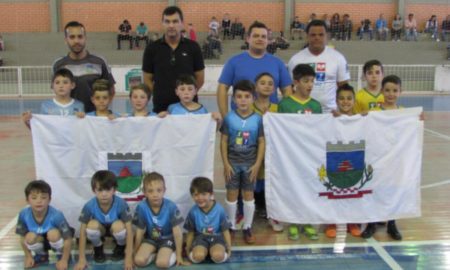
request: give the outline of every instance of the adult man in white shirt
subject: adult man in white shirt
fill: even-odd
[[[350,78],[350,75],[345,57],[333,48],[327,47],[327,29],[324,21],[318,20],[313,20],[308,25],[306,30],[308,46],[293,56],[290,60],[288,64],[289,73],[292,75],[293,69],[299,64],[310,64],[314,69],[316,73],[316,77],[311,96],[321,103],[323,112],[326,113],[336,109],[336,92],[338,85],[342,85],[348,82]]]

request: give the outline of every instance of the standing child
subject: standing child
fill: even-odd
[[[262,116],[267,112],[278,112],[278,105],[275,103],[271,103],[270,98],[274,90],[274,81],[273,76],[269,73],[265,72],[258,75],[255,80],[256,84],[256,92],[257,96],[255,101],[252,107],[255,112]],[[265,192],[264,187],[265,183],[264,178],[264,162],[263,160],[260,170],[258,174],[254,192],[256,210],[264,213],[264,216],[266,216]],[[272,227],[274,231],[278,232],[283,231],[284,228],[282,224],[275,220],[269,218],[269,222]]]
[[[228,214],[231,219],[232,225],[231,229],[236,231],[236,220],[232,217],[236,217],[239,188],[242,192],[244,209],[244,218],[243,233],[245,242],[251,244],[255,242],[251,229],[255,210],[254,193],[253,193],[255,181],[264,157],[265,143],[261,116],[255,113],[252,109],[252,105],[254,100],[255,88],[254,84],[247,80],[241,80],[234,85],[233,90],[233,99],[237,107],[226,115],[221,130],[221,154],[224,165],[224,171],[227,191],[226,198],[226,206]]]
[[[384,96],[384,102],[379,110],[386,110],[401,109],[397,103],[399,97],[401,93],[401,80],[398,76],[394,75],[390,75],[385,77],[382,81],[382,92]],[[387,233],[395,240],[401,240],[402,236],[398,229],[396,225],[395,220],[390,220],[387,224]],[[366,228],[361,235],[364,238],[368,238],[372,237],[376,230],[376,223],[368,223]],[[421,120],[423,120],[423,115],[421,115]]]
[[[190,193],[194,200],[195,204],[189,212],[185,223],[184,228],[188,231],[186,243],[186,252],[192,262],[197,263],[203,262],[208,254],[215,263],[224,263],[231,255],[231,238],[229,230],[231,225],[222,206],[213,199],[213,186],[212,181],[204,177],[197,177],[192,180],[190,188]]]
[[[97,79],[93,84],[92,89],[92,93],[91,100],[95,107],[95,110],[86,114],[86,115],[91,116],[102,116],[107,117],[111,120],[119,116],[112,112],[109,108],[109,106],[112,101],[112,96],[110,90],[111,89],[109,81],[105,79]]]
[[[117,261],[122,260],[125,256],[124,267],[125,270],[132,270],[133,266],[132,258],[133,246],[132,216],[128,205],[125,200],[115,195],[116,190],[118,185],[114,173],[106,170],[100,170],[93,174],[91,181],[91,190],[95,193],[95,197],[90,200],[84,205],[79,218],[80,223],[79,254],[79,260],[75,268],[77,270],[84,270],[87,264],[85,253],[87,239],[91,242],[94,248],[94,260],[99,263],[105,262],[106,258],[103,248],[103,240],[105,236],[113,236],[116,243],[112,256],[112,260]]]
[[[71,71],[67,69],[63,68],[55,72],[52,78],[52,82],[51,87],[53,90],[55,95],[53,99],[45,101],[41,104],[40,114],[51,115],[57,115],[64,116],[75,115],[81,118],[84,117],[84,105],[79,101],[74,99],[70,96],[71,92],[75,87],[75,82],[74,77]],[[30,129],[30,122],[32,115],[30,111],[27,111],[22,114],[22,118],[26,126]]]
[[[381,90],[381,84],[383,77],[384,70],[382,64],[379,60],[370,60],[365,63],[363,67],[363,71],[366,82],[366,87],[361,89],[356,93],[354,111],[356,113],[360,113],[364,114],[369,112],[371,110],[376,110],[380,108],[384,101],[383,93],[382,95]]]
[[[132,107],[132,111],[129,116],[151,116],[156,114],[149,112],[148,108],[148,104],[150,100],[151,96],[151,92],[147,85],[143,84],[138,84],[140,85],[133,86],[130,90],[129,96],[131,105]]]
[[[314,70],[309,64],[299,64],[293,69],[294,89],[294,93],[290,96],[282,99],[278,106],[278,113],[318,114],[322,113],[322,108],[320,102],[310,97],[314,84],[315,77],[316,75]],[[303,231],[308,238],[312,240],[318,240],[317,230],[311,224],[307,224],[302,227]],[[295,240],[299,239],[299,230],[297,224],[291,224],[288,233],[288,239]]]
[[[38,264],[48,262],[48,251],[50,248],[59,253],[56,265],[56,269],[61,270],[67,270],[69,261],[73,235],[73,231],[69,226],[62,212],[49,205],[51,198],[51,188],[48,183],[42,180],[35,180],[28,183],[25,189],[26,202],[30,205],[20,211],[16,228],[16,234],[21,235],[20,243],[25,254],[24,263],[24,268],[32,268]],[[32,253],[36,254],[33,257]]]
[[[336,100],[338,112],[336,116],[345,115],[350,116],[354,115],[355,95],[354,89],[350,84],[345,84],[338,87],[336,94]],[[361,232],[358,224],[347,224],[347,229],[352,236],[357,237],[361,236]],[[336,224],[331,224],[326,227],[325,231],[325,235],[329,238],[335,238],[337,233]]]
[[[143,188],[146,199],[138,204],[135,213],[133,221],[137,228],[135,241],[135,253],[134,262],[139,267],[144,267],[151,263],[156,256],[155,264],[159,268],[169,268],[175,264],[180,265],[188,265],[189,263],[184,261],[182,255],[182,248],[183,240],[181,224],[183,222],[183,218],[175,203],[170,200],[163,197],[166,190],[165,184],[163,176],[156,172],[152,172],[144,176],[143,183]]]

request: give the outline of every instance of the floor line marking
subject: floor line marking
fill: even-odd
[[[430,188],[444,185],[449,184],[450,184],[450,179],[442,181],[436,183],[424,185],[421,186],[421,189],[426,189]]]
[[[428,132],[437,137],[448,140],[450,141],[450,136],[446,135],[430,129],[426,128],[424,130]]]
[[[17,222],[18,216],[17,214],[8,224],[1,229],[0,234],[0,240],[4,238],[12,228],[14,228]]]
[[[377,242],[379,241],[377,241],[371,237],[371,238],[365,240],[372,246],[372,247],[375,251],[384,261],[391,269],[395,270],[399,270],[403,269],[395,260],[395,259],[390,256],[388,252],[383,248],[384,247]]]

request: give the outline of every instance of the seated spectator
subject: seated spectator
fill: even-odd
[[[225,41],[226,37],[231,38],[231,21],[228,13],[225,13],[223,18],[222,21],[222,25],[221,25],[223,33],[223,38]]]
[[[369,36],[369,40],[372,40],[373,38],[373,30],[371,25],[371,21],[369,19],[365,19],[361,21],[361,24],[359,29],[358,30],[359,38],[361,41],[364,37],[364,35],[366,32]]]
[[[145,24],[144,22],[140,22],[140,24],[136,27],[136,31],[135,44],[138,49],[140,47],[139,44],[141,40],[144,40],[146,45],[148,44],[148,28]]]
[[[340,17],[338,13],[334,13],[331,19],[330,24],[331,39],[334,40],[339,40],[341,23],[340,21]]]
[[[214,15],[209,23],[209,30],[210,30],[214,31],[217,35],[219,34],[220,26],[220,25],[215,16]]]
[[[447,41],[447,35],[450,34],[450,15],[447,15],[446,19],[442,21],[442,26],[441,30],[442,38],[444,41]]]
[[[240,23],[239,17],[236,17],[234,21],[231,26],[231,30],[232,38],[235,39],[235,36],[240,36],[242,40],[244,39],[245,29],[245,28],[241,22]]]
[[[280,35],[276,37],[274,42],[276,46],[276,48],[278,48],[282,50],[288,49],[290,45],[288,40],[284,37],[284,32],[282,31],[280,31]]]
[[[330,32],[331,24],[331,22],[328,16],[329,15],[325,13],[322,18],[322,19],[325,23],[326,24],[327,32]]]
[[[317,15],[315,13],[311,13],[309,17],[308,24],[312,21],[317,19]]]
[[[411,41],[413,38],[415,42],[416,40],[417,42],[417,23],[413,13],[410,13],[405,21],[404,28],[405,26],[405,31],[406,39],[407,41]]]
[[[0,33],[0,51],[1,51],[5,50],[3,38],[3,37]]]
[[[379,17],[376,21],[376,27],[377,39],[380,40],[386,40],[389,30],[387,26],[387,22],[385,18],[384,17],[383,13],[380,13]]]
[[[267,52],[271,54],[275,54],[277,49],[277,47],[275,43],[275,38],[273,37],[273,33],[271,29],[268,29],[268,39]]]
[[[189,35],[189,39],[194,40],[192,41],[197,41],[197,37],[196,33],[195,28],[194,28],[192,23],[189,23],[188,26]]]
[[[131,50],[133,46],[133,39],[131,35],[131,30],[132,28],[128,20],[125,19],[122,24],[121,23],[118,29],[119,29],[119,33],[117,37],[117,49],[120,50],[121,48],[121,40],[129,40],[130,48]]]
[[[221,41],[218,33],[211,29],[208,33],[208,34],[203,46],[203,50],[204,58],[207,59],[216,58],[220,58],[220,55],[223,54],[222,45],[222,41]]]
[[[392,29],[391,33],[392,37],[392,40],[399,41],[401,40],[401,34],[403,26],[403,23],[400,14],[396,14],[396,15],[392,23]]]
[[[430,19],[426,22],[425,31],[426,33],[430,33],[431,35],[431,39],[433,39],[437,41],[438,42],[440,41],[438,33],[438,23],[436,15],[432,15]]]
[[[299,38],[301,41],[302,37],[302,33],[304,33],[305,29],[305,25],[302,23],[300,21],[298,16],[295,16],[294,20],[291,24],[291,39],[294,40],[295,38],[295,33],[298,33]]]
[[[341,38],[341,40],[351,40],[351,36],[353,29],[353,25],[351,20],[350,19],[348,14],[344,14],[341,28],[340,32]]]

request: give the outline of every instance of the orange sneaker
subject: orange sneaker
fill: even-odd
[[[360,237],[361,235],[361,231],[358,225],[356,224],[349,224],[347,225],[348,233],[349,231],[351,235],[355,237]]]
[[[332,225],[328,225],[325,230],[325,235],[329,238],[335,238],[336,236],[336,225],[334,224],[330,224]]]

